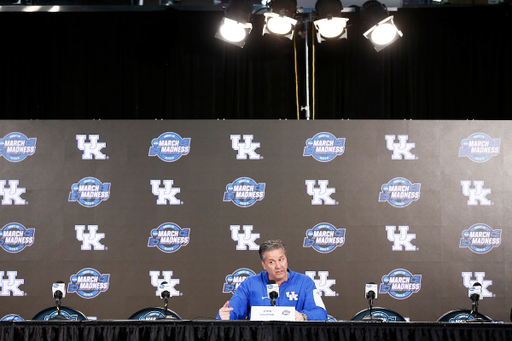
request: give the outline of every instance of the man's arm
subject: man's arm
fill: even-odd
[[[216,318],[224,320],[243,320],[247,318],[248,312],[249,292],[244,284],[245,280],[238,288],[235,292],[231,300],[225,303],[224,306],[219,309],[219,312]]]
[[[320,291],[316,287],[316,286],[312,280],[312,285],[308,285],[308,287],[306,290],[306,296],[304,305],[303,310],[299,310],[298,312],[307,316],[307,320],[318,321],[327,321],[327,313],[322,299],[320,295]]]
[[[219,309],[219,312],[217,316],[217,319],[225,320],[229,320],[230,318],[230,312],[234,309],[229,307],[229,301],[227,301],[224,305],[224,306]]]

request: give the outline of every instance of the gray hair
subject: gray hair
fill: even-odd
[[[259,254],[261,261],[265,262],[265,252],[278,249],[282,249],[286,255],[286,247],[282,241],[283,240],[276,239],[278,240],[268,240],[261,244],[259,248]]]

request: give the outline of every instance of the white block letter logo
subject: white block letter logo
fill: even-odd
[[[253,135],[243,135],[244,143],[240,145],[240,141],[241,135],[230,135],[232,143],[232,147],[235,151],[239,151],[236,157],[237,160],[244,160],[248,157],[252,160],[258,160],[262,157],[254,150],[260,147],[260,143],[252,143]]]
[[[320,292],[321,295],[322,293],[326,296],[337,296],[337,293],[330,288],[332,285],[336,284],[336,280],[332,280],[328,279],[329,273],[328,271],[318,271],[318,273],[319,279],[315,279],[316,273],[316,271],[307,271],[306,270],[305,275],[309,277],[314,281],[317,288]]]
[[[183,202],[176,198],[176,194],[180,193],[180,188],[177,187],[173,188],[173,180],[163,180],[164,187],[160,187],[161,181],[159,180],[151,180],[150,183],[152,187],[152,193],[158,197],[157,201],[157,205],[166,205],[168,201],[169,205],[179,205]]]
[[[0,283],[1,289],[0,296],[11,296],[11,292],[13,296],[23,296],[25,293],[19,289],[19,285],[24,284],[24,279],[16,279],[17,271],[7,271],[8,278],[4,279],[4,271],[0,271]]]
[[[254,241],[260,237],[260,233],[252,233],[253,227],[252,225],[243,225],[244,232],[243,234],[239,234],[240,229],[240,225],[230,225],[231,232],[231,236],[232,240],[238,242],[237,247],[236,245],[236,250],[247,250],[247,248],[250,250],[259,250],[259,246]]]
[[[388,150],[393,151],[392,160],[402,160],[402,156],[406,160],[415,160],[416,156],[410,152],[411,148],[415,148],[415,143],[407,143],[408,135],[398,135],[398,143],[394,143],[395,139],[395,135],[385,135],[386,142],[386,146]]]
[[[105,246],[100,243],[100,240],[105,237],[105,233],[97,233],[98,227],[97,225],[89,225],[87,226],[89,233],[84,233],[85,229],[85,225],[75,225],[76,235],[77,240],[82,242],[81,250],[92,250],[94,247],[94,250],[105,250]]]
[[[387,238],[389,241],[394,243],[392,247],[392,251],[401,251],[405,249],[405,251],[416,251],[417,247],[412,244],[411,241],[416,238],[416,234],[408,234],[409,226],[399,226],[400,234],[395,234],[396,226],[386,226],[387,234]]]
[[[79,150],[83,151],[82,158],[84,160],[92,160],[94,155],[96,160],[103,160],[107,159],[106,155],[101,152],[101,149],[107,146],[105,142],[98,142],[99,138],[99,135],[89,135],[89,142],[85,142],[87,135],[76,135],[76,140],[78,141],[77,146]]]
[[[480,283],[482,287],[482,296],[485,297],[494,297],[493,293],[488,290],[487,288],[494,283],[493,282],[492,280],[485,280],[485,272],[475,272],[475,280],[472,280],[473,273],[471,272],[462,272],[463,284],[465,287],[469,289],[476,282]],[[469,296],[469,290],[468,292],[468,298]]]
[[[12,205],[14,200],[14,205],[25,205],[26,201],[21,198],[21,194],[26,193],[26,188],[18,188],[19,180],[9,180],[9,188],[5,188],[6,180],[0,180],[0,194],[3,198],[2,201],[2,205]]]
[[[176,296],[180,296],[181,295],[179,291],[175,289],[175,286],[180,283],[180,279],[172,279],[173,271],[162,271],[162,274],[163,278],[160,277],[160,271],[150,271],[149,274],[151,278],[151,283],[156,289],[161,283],[161,282],[165,281],[170,284],[171,288],[170,293],[170,297]],[[159,294],[158,289],[155,293],[157,297]]]
[[[471,184],[471,181],[465,181],[461,181],[462,189],[463,194],[468,197],[467,205],[478,205],[478,201],[482,206],[489,206],[493,203],[485,197],[491,193],[491,189],[483,188],[484,184],[484,181],[473,181],[474,188],[470,188]]]
[[[311,205],[322,205],[322,201],[326,205],[335,205],[336,201],[331,198],[330,195],[336,192],[335,188],[328,188],[329,180],[318,180],[318,186],[320,187],[315,187],[317,181],[313,180],[306,180],[305,183],[307,187],[307,193],[312,196]]]

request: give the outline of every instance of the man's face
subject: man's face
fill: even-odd
[[[265,259],[262,263],[263,268],[268,272],[269,280],[273,280],[279,285],[287,280],[287,271],[288,267],[287,258],[284,251],[280,247],[279,249],[269,250],[264,253]]]

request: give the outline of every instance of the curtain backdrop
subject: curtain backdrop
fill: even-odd
[[[213,37],[223,12],[169,10],[142,12],[1,13],[0,25],[3,35],[0,76],[0,119],[292,119],[297,119],[297,107],[295,97],[294,50],[292,41],[261,35],[262,15],[255,15],[253,31],[244,49],[226,44]],[[315,119],[508,119],[512,117],[512,38],[512,6],[504,4],[496,6],[450,7],[403,9],[392,13],[404,37],[378,54],[362,35],[363,29],[358,15],[349,12],[348,39],[315,45]],[[300,105],[305,106],[304,91],[304,40],[300,37],[297,41]]]

